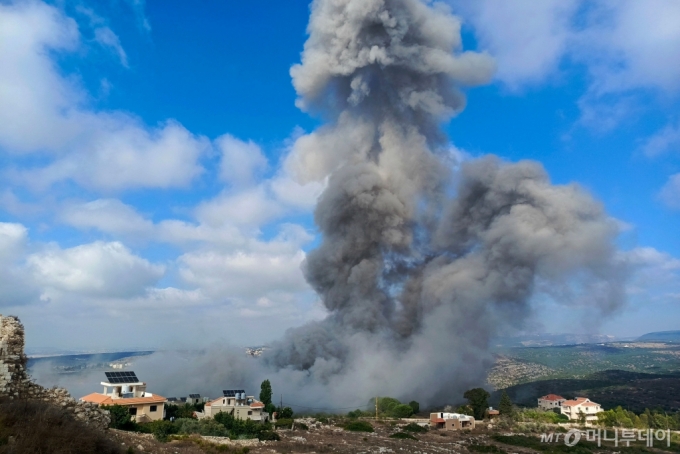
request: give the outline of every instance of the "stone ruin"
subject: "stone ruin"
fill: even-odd
[[[100,408],[95,404],[77,401],[71,397],[66,389],[56,388],[47,389],[33,382],[27,371],[26,365],[28,359],[24,352],[24,328],[17,317],[0,315],[0,398],[37,400],[49,403],[73,413],[75,418],[99,430],[103,430],[108,427],[110,420],[109,412]]]

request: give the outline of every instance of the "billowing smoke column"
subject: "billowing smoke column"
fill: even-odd
[[[491,336],[508,328],[522,328],[537,293],[547,293],[564,304],[587,304],[598,312],[613,311],[623,300],[623,271],[615,259],[616,228],[598,203],[576,186],[553,186],[538,163],[506,164],[492,157],[462,163],[455,175],[441,124],[463,109],[466,100],[459,88],[488,82],[494,70],[493,61],[484,54],[461,52],[460,24],[445,5],[417,0],[314,0],[302,63],[291,69],[301,108],[324,117],[326,125],[297,141],[289,163],[303,180],[328,179],[328,186],[319,201],[314,218],[324,238],[320,246],[309,254],[303,271],[331,314],[323,321],[291,330],[263,360],[278,371],[280,384],[299,402],[323,398],[324,402],[353,405],[377,394],[417,400],[428,405],[458,397],[466,387],[482,385],[489,358],[487,350]]]

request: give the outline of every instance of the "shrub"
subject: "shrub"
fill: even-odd
[[[494,445],[472,444],[467,446],[468,451],[476,452],[496,454],[507,454],[506,451]]]
[[[403,427],[402,430],[403,431],[415,433],[421,433],[428,432],[428,428],[426,427],[421,426],[415,423],[409,423],[409,424]]]
[[[208,419],[198,420],[187,418],[176,419],[175,424],[177,433],[187,435],[195,434],[207,436],[216,436],[225,437],[229,435],[229,433],[225,426],[214,419]]]
[[[276,411],[277,413],[277,419],[292,419],[294,414],[292,408],[288,407],[278,407]]]
[[[111,421],[109,425],[110,428],[129,431],[135,431],[139,429],[136,422],[132,421],[130,413],[128,408],[120,405],[113,405],[111,406],[102,406],[102,408],[110,412]]]
[[[179,405],[169,404],[165,406],[165,419],[169,419],[174,418],[174,419],[185,418],[195,418],[194,413],[196,411],[202,411],[204,404],[200,403],[195,405],[189,404]]]
[[[266,431],[263,431],[259,433],[257,438],[262,441],[279,441],[280,439],[279,435],[276,433],[270,430]]]
[[[417,438],[410,434],[405,432],[398,432],[389,436],[390,438],[401,439],[407,439],[418,440]]]
[[[212,419],[225,427],[229,433],[229,436],[236,438],[240,437],[247,438],[255,438],[261,431],[271,430],[271,423],[257,423],[249,419],[245,420],[236,419],[233,415],[224,412],[220,412]]]
[[[138,425],[138,431],[144,433],[149,433],[153,434],[156,439],[163,442],[167,441],[169,436],[178,433],[178,429],[176,425],[169,421],[160,420],[162,421],[155,421]]]
[[[0,452],[9,453],[36,454],[40,453],[61,454],[73,453],[92,454],[119,454],[123,452],[117,444],[107,439],[105,435],[75,419],[72,414],[58,407],[42,402],[19,400],[2,400],[0,404]],[[14,443],[8,446],[9,436],[14,437]]]
[[[301,422],[295,422],[294,427],[297,430],[309,430],[309,427],[305,424]]]
[[[580,440],[578,445],[571,447],[562,444],[542,443],[539,438],[526,436],[516,435],[505,436],[503,435],[493,435],[491,438],[499,442],[510,445],[523,447],[552,454],[562,453],[569,454],[591,454],[594,449],[598,449],[596,443]]]
[[[356,419],[362,416],[363,414],[364,413],[360,410],[359,409],[352,411],[348,412],[347,416],[350,418],[355,419]]]
[[[278,419],[273,425],[277,428],[282,428],[289,429],[291,428],[293,423],[293,419]]]
[[[412,408],[414,414],[415,414],[419,413],[419,403],[416,401],[412,401],[407,404]]]
[[[362,432],[374,432],[373,426],[369,422],[358,420],[353,421],[348,422],[350,423],[345,424],[344,429],[349,431]]]

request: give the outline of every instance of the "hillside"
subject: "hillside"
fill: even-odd
[[[671,374],[680,373],[680,344],[661,342],[639,342],[618,342],[594,344],[584,344],[557,346],[496,348],[497,361],[488,378],[488,382],[496,389],[500,389],[518,384],[550,379],[583,379],[592,374],[606,370],[620,370],[659,374]]]
[[[537,398],[543,395],[551,393],[559,394],[566,398],[572,398],[578,396],[588,397],[592,400],[599,403],[606,409],[614,408],[619,405],[629,410],[641,413],[646,408],[660,408],[666,411],[680,411],[680,373],[668,374],[653,374],[615,370],[610,370],[592,374],[581,379],[550,379],[520,384],[505,389],[515,404],[532,407],[537,405]],[[492,394],[491,403],[497,405],[500,398],[500,390]]]
[[[654,332],[645,334],[637,339],[637,341],[646,342],[654,341],[657,342],[680,342],[680,331],[664,331],[660,332]]]

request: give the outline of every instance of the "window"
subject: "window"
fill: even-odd
[[[155,412],[157,411],[157,407],[156,405],[152,405],[151,407],[150,405],[150,412]]]
[[[252,411],[248,411],[247,415],[248,413],[248,415],[252,415]]]
[[[129,410],[129,414],[134,416],[135,415],[137,414],[137,408],[135,407],[130,407]]]

